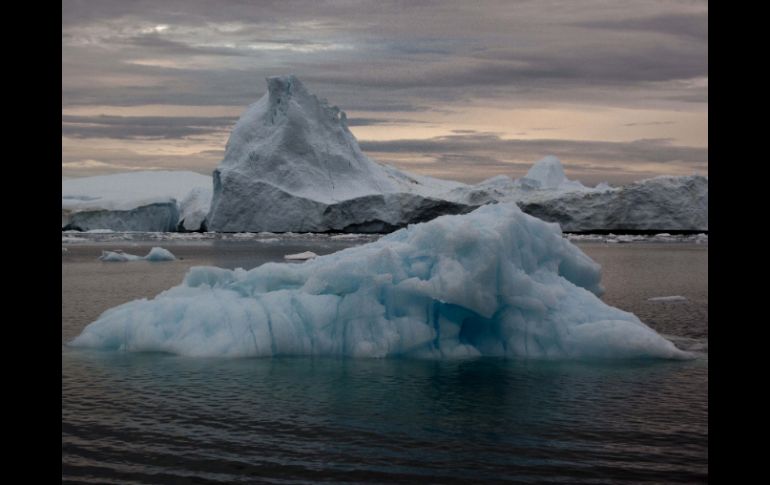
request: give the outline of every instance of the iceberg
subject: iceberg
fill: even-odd
[[[168,232],[205,230],[204,221],[209,209],[213,190],[211,177],[188,171],[138,171],[134,172],[62,180],[62,230],[77,229],[83,231],[99,230]]]
[[[592,189],[583,185],[581,182],[570,180],[566,177],[561,163],[559,159],[553,156],[547,156],[538,161],[531,167],[526,176],[516,180],[516,182],[519,187],[531,190],[533,189],[548,190],[563,192],[580,191],[591,191]],[[607,186],[606,184],[592,190],[604,191]]]
[[[684,301],[688,299],[684,296],[676,295],[673,296],[668,296],[656,297],[648,298],[648,301],[660,301],[664,302],[675,301]]]
[[[214,191],[207,224],[209,229],[218,232],[390,232],[409,223],[426,221],[440,215],[467,212],[475,207],[441,198],[441,194],[464,184],[408,174],[373,161],[364,154],[347,126],[346,113],[308,92],[299,79],[292,75],[267,78],[268,92],[258,101],[248,107],[235,126],[226,145],[225,156],[213,175]]]
[[[549,222],[559,223],[562,229],[570,232],[660,230],[683,231],[708,231],[708,178],[700,175],[684,176],[661,176],[642,180],[618,187],[612,187],[605,183],[590,187],[566,177],[561,163],[556,157],[546,156],[534,164],[525,177],[514,179],[503,175],[494,177],[474,185],[455,188],[446,195],[448,199],[464,204],[475,205],[498,202],[516,202],[524,212]]]
[[[181,284],[152,298],[133,301],[108,310],[71,342],[71,346],[126,351],[156,351],[189,356],[249,356],[320,355],[366,357],[458,358],[480,356],[545,359],[602,358],[650,358],[681,359],[691,357],[651,329],[632,314],[604,304],[598,296],[602,294],[600,266],[562,236],[559,227],[523,213],[514,203],[486,205],[466,215],[442,216],[425,223],[408,226],[371,243],[299,263],[267,263],[251,270],[192,267]]]
[[[687,176],[660,176],[631,183],[627,185],[607,190],[574,191],[552,194],[542,194],[538,197],[519,197],[516,201],[525,212],[547,221],[559,223],[564,231],[631,230],[657,231],[661,230],[682,231],[708,231],[708,178],[700,175]]]

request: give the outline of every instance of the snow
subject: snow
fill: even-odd
[[[304,252],[295,254],[284,255],[284,259],[289,260],[306,260],[315,258],[318,256],[316,253],[309,251]]]
[[[169,251],[161,247],[153,247],[147,255],[143,257],[126,253],[121,250],[111,251],[102,251],[102,255],[98,259],[105,262],[123,262],[144,260],[153,262],[166,261],[172,261],[176,259],[174,255]]]
[[[214,192],[207,225],[211,230],[226,232],[318,232],[333,231],[356,232],[389,232],[408,223],[431,219],[442,214],[463,212],[472,208],[442,199],[440,195],[464,184],[408,174],[373,161],[363,154],[355,138],[348,128],[344,112],[311,94],[295,76],[268,77],[268,92],[257,102],[249,106],[235,126],[227,143],[224,159],[214,173]]]
[[[519,184],[525,184],[530,187],[536,187],[540,189],[547,190],[569,191],[572,190],[587,190],[588,188],[578,181],[572,181],[567,179],[559,159],[553,156],[547,156],[534,164],[523,179],[519,179]]]
[[[62,227],[75,226],[85,231],[94,230],[174,231],[181,220],[185,230],[198,230],[209,209],[213,189],[211,177],[188,171],[138,171],[134,172],[62,180]]]
[[[683,301],[688,299],[684,296],[680,296],[676,295],[677,296],[665,296],[649,298],[648,301],[660,301],[664,302],[671,301]]]
[[[533,218],[511,204],[486,205],[466,215],[444,216],[397,231],[374,242],[319,257],[301,264],[268,263],[251,270],[192,267],[181,284],[150,299],[136,300],[106,311],[71,342],[72,346],[127,351],[158,351],[190,356],[324,355],[367,357],[404,356],[426,358],[457,358],[483,355],[543,359],[602,358],[658,358],[677,359],[691,357],[641,322],[636,316],[604,304],[598,297],[602,292],[600,266],[562,236],[558,226]]]

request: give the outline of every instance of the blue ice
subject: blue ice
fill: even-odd
[[[543,222],[520,211],[514,203],[486,205],[468,214],[442,217],[394,232],[373,243],[340,251],[300,264],[268,263],[251,270],[192,267],[181,284],[152,298],[133,301],[108,310],[72,341],[73,346],[130,351],[158,351],[190,356],[232,356],[323,355],[365,357],[405,356],[423,358],[456,358],[482,356],[547,359],[595,358],[687,358],[689,354],[680,350],[633,315],[601,302],[601,267],[563,237],[557,224]]]

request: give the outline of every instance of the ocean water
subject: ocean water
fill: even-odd
[[[699,359],[685,362],[536,362],[485,358],[459,361],[305,358],[245,359],[194,359],[161,354],[138,354],[76,350],[65,345],[102,311],[135,298],[150,297],[180,282],[188,267],[202,264],[248,268],[308,249],[323,255],[361,242],[353,240],[274,239],[270,240],[148,241],[96,241],[65,244],[62,257],[62,481],[104,483],[224,483],[413,482],[438,483],[521,482],[588,483],[700,483],[708,481],[708,245],[654,243],[608,244],[581,241],[576,244],[604,267],[605,301],[633,313],[682,347],[698,351]],[[161,245],[182,259],[167,263],[102,263],[96,259],[104,248],[143,255],[154,245]],[[651,297],[682,295],[685,301],[648,301]]]

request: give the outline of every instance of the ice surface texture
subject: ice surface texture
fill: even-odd
[[[158,351],[193,356],[329,355],[367,357],[404,356],[435,358],[452,358],[482,355],[552,359],[567,358],[684,358],[688,356],[629,313],[606,305],[596,296],[602,292],[599,266],[562,236],[558,227],[525,214],[513,204],[486,205],[467,215],[445,216],[395,232],[372,243],[324,256],[300,264],[268,263],[249,271],[204,267],[191,268],[182,284],[160,294],[152,300],[137,300],[108,310],[71,342],[73,346],[132,351]]]

